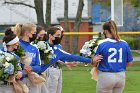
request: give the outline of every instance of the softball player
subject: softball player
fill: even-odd
[[[99,75],[96,88],[96,93],[122,93],[125,85],[125,73],[126,67],[130,66],[132,65],[132,61],[133,59],[130,50],[129,45],[123,40],[121,40],[117,32],[117,28],[115,22],[113,21],[108,21],[110,22],[106,22],[103,26],[103,34],[105,35],[106,39],[100,41],[96,51],[96,54],[94,55],[98,55],[99,54],[103,56],[103,58],[99,63],[98,65]]]
[[[23,63],[22,67],[26,72],[30,72],[32,71],[38,73],[40,72],[41,68],[41,63],[39,50],[34,46],[31,44],[29,43],[35,40],[37,36],[36,31],[36,25],[29,23],[25,23],[27,24],[18,24],[15,26],[15,30],[14,32],[18,34],[21,37],[20,42],[21,47],[32,56],[32,61],[30,65],[29,66],[24,64]],[[24,79],[23,80],[24,83],[28,85],[27,86],[29,87],[29,93],[40,93],[40,87],[43,86],[39,84],[33,85],[26,75]]]
[[[13,33],[11,29],[12,28],[8,28],[5,33],[5,35],[3,39],[3,47],[0,51],[2,52],[6,52],[11,54],[15,56],[18,61],[19,59],[19,57],[15,54],[13,53],[17,48],[19,44],[19,38],[14,34]],[[0,81],[0,93],[15,93],[14,87],[12,83],[10,83],[7,81]],[[16,76],[16,79],[19,79],[23,77],[24,76],[24,72],[21,70],[19,70]],[[20,63],[19,64],[20,66]]]

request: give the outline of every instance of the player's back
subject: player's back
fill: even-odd
[[[103,60],[99,63],[98,68],[100,70],[106,72],[116,72],[125,71],[126,67],[126,63],[132,61],[132,57],[129,46],[126,42],[122,40],[118,42],[117,41],[113,39],[108,38],[99,42],[99,45],[97,49],[96,54],[101,54],[103,56]]]

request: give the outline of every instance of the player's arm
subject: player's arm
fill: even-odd
[[[127,60],[126,67],[128,67],[132,66],[133,62],[133,58],[131,53],[129,45],[127,47]]]

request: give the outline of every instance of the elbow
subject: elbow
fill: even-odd
[[[127,65],[127,67],[129,67],[133,65],[133,62],[128,62]]]

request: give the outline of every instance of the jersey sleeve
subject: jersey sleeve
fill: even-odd
[[[57,48],[62,49],[62,47],[59,43],[57,46]]]
[[[132,62],[133,60],[133,59],[130,49],[129,44],[127,47],[127,62]]]
[[[58,49],[58,55],[60,55],[59,58],[59,60],[66,61],[77,61],[82,62],[91,63],[92,59],[91,61],[91,58],[88,58],[76,55],[68,53],[67,52],[60,49]]]
[[[41,66],[40,54],[38,48],[36,51],[36,61],[35,59],[36,63],[35,61],[36,64],[34,66],[30,66],[32,67],[32,71],[37,72],[37,73],[40,72]]]

